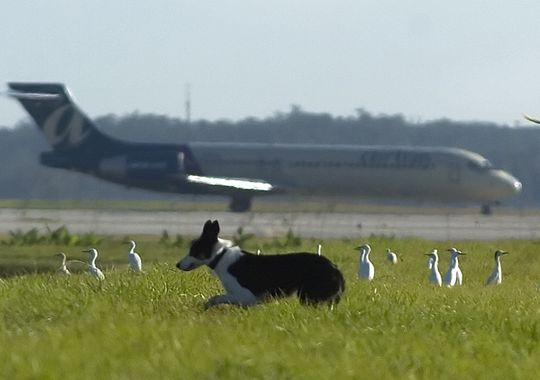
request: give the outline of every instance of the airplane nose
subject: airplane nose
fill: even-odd
[[[496,176],[499,184],[498,188],[498,192],[501,198],[509,197],[517,194],[522,191],[522,183],[516,178],[507,172],[503,171],[499,171]]]
[[[521,192],[522,188],[522,183],[518,180],[516,179],[513,183],[514,192],[516,193],[516,194]]]

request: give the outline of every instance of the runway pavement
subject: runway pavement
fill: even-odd
[[[19,230],[26,231],[34,227],[39,229],[54,228],[64,225],[71,231],[78,233],[93,232],[101,234],[161,234],[165,229],[171,234],[198,235],[206,219],[218,219],[222,228],[222,237],[232,236],[239,227],[243,227],[245,233],[252,233],[262,237],[282,236],[290,229],[297,235],[304,237],[327,238],[358,238],[367,237],[373,234],[400,237],[413,236],[436,240],[456,240],[529,239],[540,238],[540,216],[528,215],[412,215],[332,213],[251,213],[139,211],[10,209],[0,209],[0,233],[7,233],[11,230]]]

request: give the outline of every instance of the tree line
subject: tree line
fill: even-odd
[[[116,137],[133,141],[156,142],[226,141],[235,142],[288,143],[440,146],[458,147],[476,152],[486,157],[497,167],[507,170],[523,182],[523,193],[508,202],[512,205],[523,207],[537,207],[540,203],[540,127],[512,127],[484,122],[458,122],[447,119],[421,122],[408,121],[403,115],[374,115],[360,108],[354,115],[344,117],[321,113],[306,112],[297,106],[292,106],[289,112],[278,112],[267,118],[250,117],[236,121],[222,120],[214,121],[200,120],[189,123],[183,120],[162,115],[134,113],[122,116],[106,115],[94,120],[102,131]],[[47,168],[39,165],[39,152],[49,150],[44,138],[29,119],[11,128],[0,128],[0,157],[2,164],[2,174],[0,178],[0,198],[65,199],[94,198],[99,199],[170,199],[173,195],[134,190],[126,191],[123,187],[72,172]]]

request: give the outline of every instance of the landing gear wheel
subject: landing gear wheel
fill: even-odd
[[[491,205],[485,204],[481,206],[481,214],[484,215],[492,215],[492,210]]]
[[[231,197],[231,202],[230,200],[229,207],[230,211],[237,212],[244,212],[248,211],[251,207],[251,203],[252,203],[251,197],[244,195],[235,195]]]

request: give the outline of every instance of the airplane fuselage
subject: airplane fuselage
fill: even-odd
[[[240,143],[211,143],[196,142],[182,145],[126,143],[125,147],[109,155],[84,158],[79,151],[76,156],[69,155],[54,164],[54,158],[61,157],[58,153],[45,153],[42,157],[42,163],[49,166],[76,170],[128,186],[178,193],[202,193],[231,195],[231,188],[208,188],[187,183],[184,179],[189,174],[216,177],[251,178],[266,181],[275,185],[277,189],[290,194],[333,196],[404,198],[435,201],[488,202],[497,202],[520,191],[521,183],[504,171],[491,168],[486,159],[475,153],[457,148],[432,147],[274,144]]]
[[[209,176],[225,176],[262,179],[296,194],[410,198],[447,201],[497,201],[514,194],[522,185],[508,173],[485,166],[486,160],[478,154],[459,149],[438,147],[403,147],[381,146],[325,145],[192,143],[190,147],[203,173]]]

